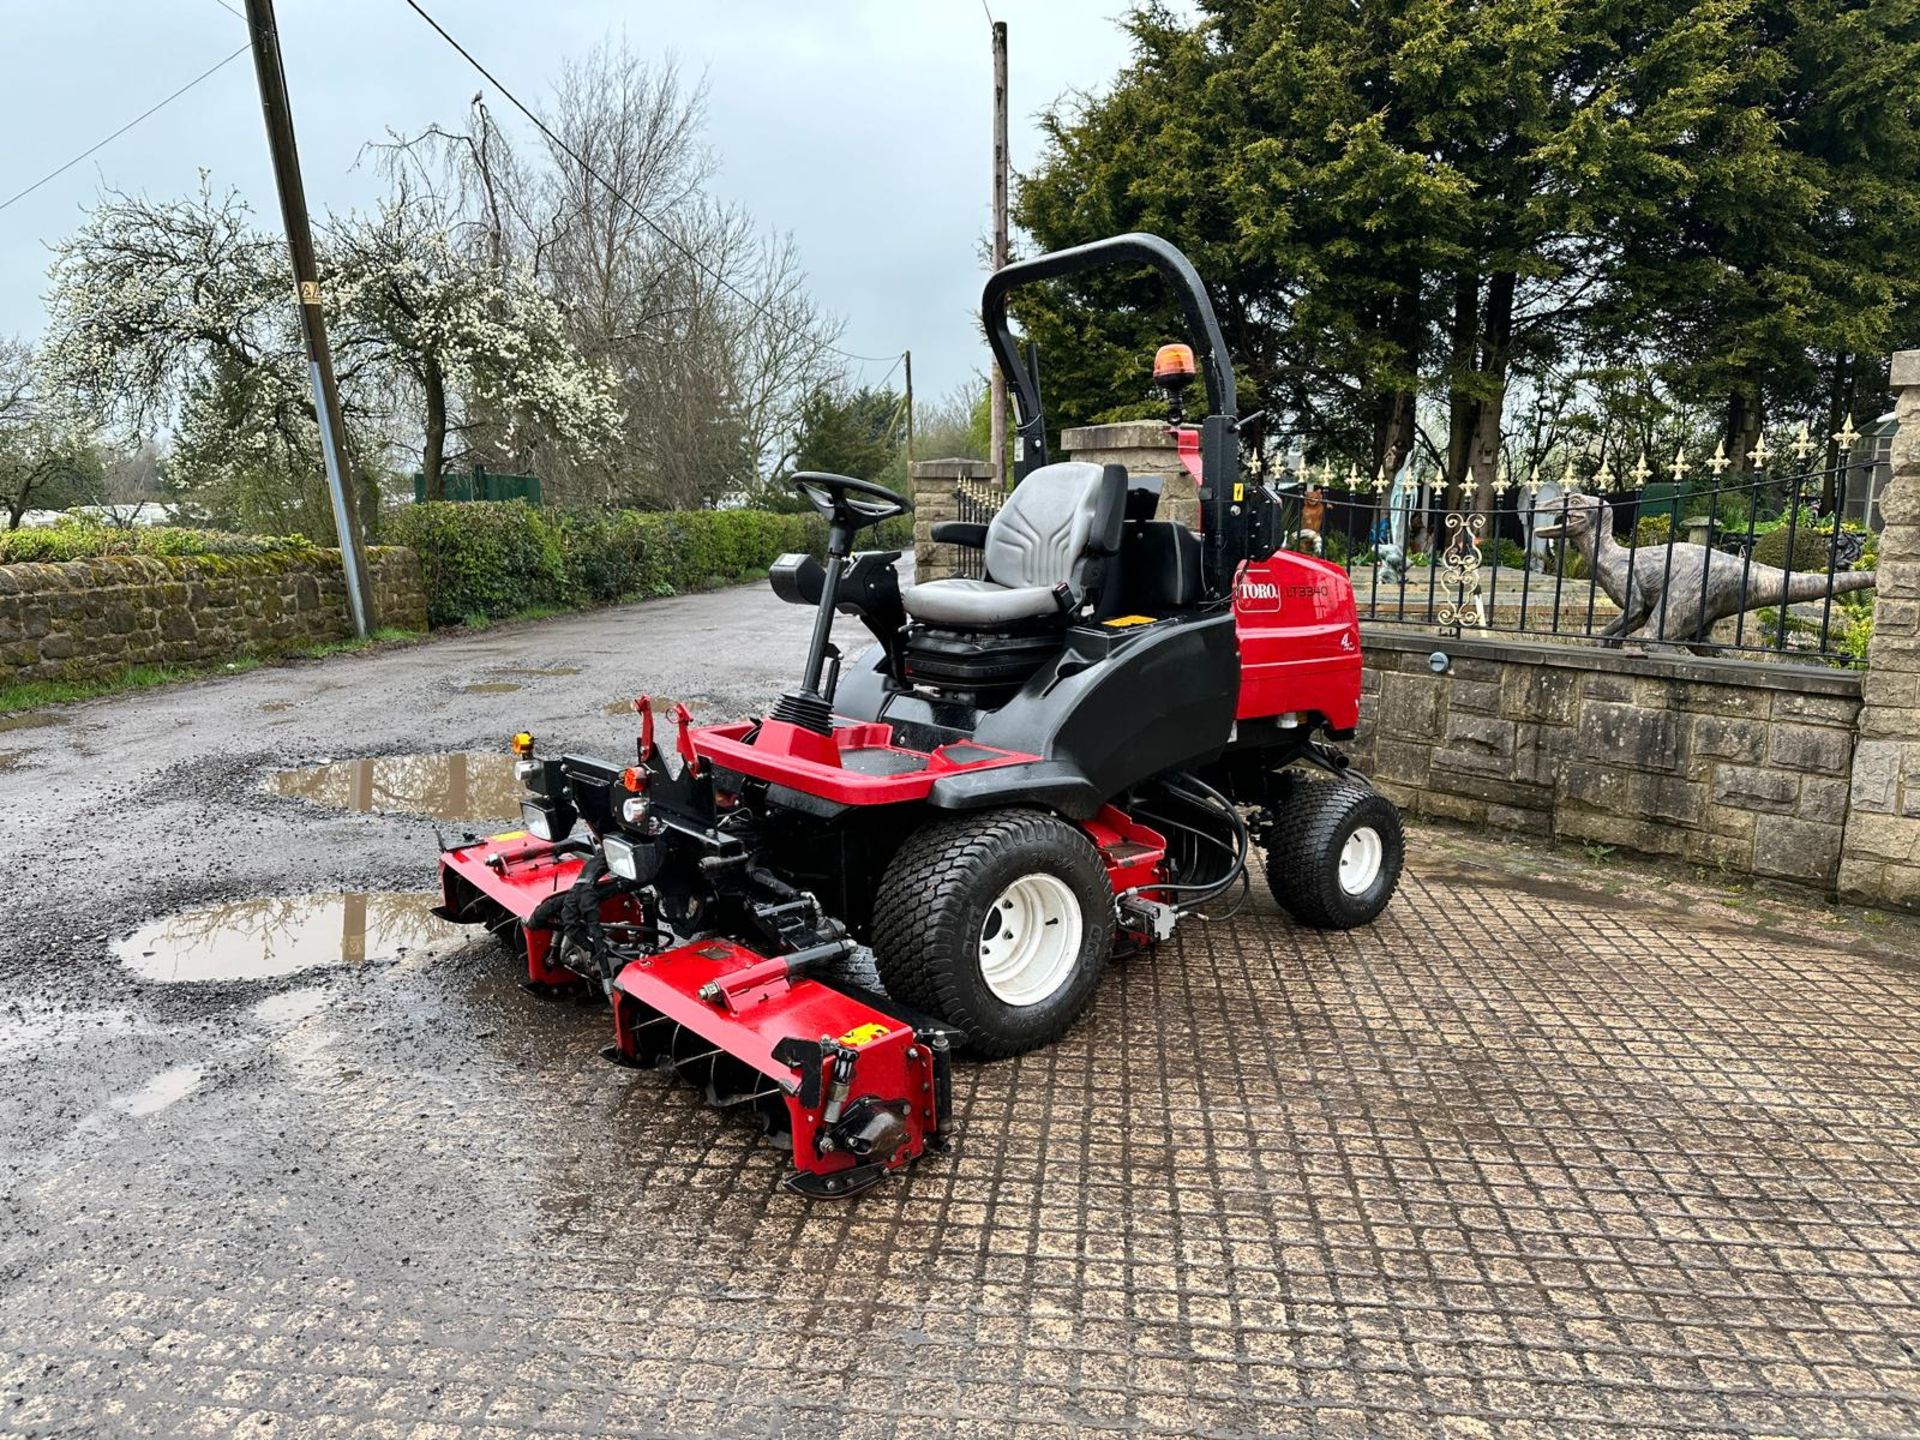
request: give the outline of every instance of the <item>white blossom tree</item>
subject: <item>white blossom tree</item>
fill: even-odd
[[[204,180],[196,196],[167,203],[111,194],[55,252],[45,369],[55,384],[100,418],[134,436],[165,432],[174,436],[173,479],[221,522],[331,536],[319,441],[285,248],[231,191],[220,195]],[[509,440],[522,434],[580,460],[618,434],[620,417],[605,368],[584,361],[568,336],[565,315],[514,265],[499,267],[458,240],[458,228],[433,196],[403,191],[371,216],[330,220],[319,235],[322,284],[356,476],[364,486],[385,458],[413,453],[437,496],[447,460],[465,455],[467,432],[484,423]]]
[[[83,425],[78,424],[63,408],[46,402],[34,351],[21,341],[0,336],[0,513],[4,513],[6,529],[18,529],[29,508],[64,508],[98,498],[102,473],[99,452]]]
[[[446,464],[469,455],[468,436],[484,428],[503,447],[553,447],[576,462],[591,461],[618,438],[622,418],[608,369],[585,360],[567,333],[566,317],[518,263],[460,247],[458,226],[435,196],[404,192],[368,218],[349,217],[329,225],[323,243],[330,266],[334,344],[348,370],[389,396],[404,433],[417,438],[426,498],[441,498]]]

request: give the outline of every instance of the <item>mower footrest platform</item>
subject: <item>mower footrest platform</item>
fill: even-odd
[[[796,1172],[786,1179],[787,1188],[818,1198],[843,1198],[866,1188],[942,1143],[949,1099],[948,1042],[817,980],[775,973],[785,968],[734,942],[716,939],[685,944],[626,964],[614,982],[615,1055],[626,1062],[673,1069],[703,1089],[709,1102],[723,1108],[750,1108],[771,1134],[790,1138]]]

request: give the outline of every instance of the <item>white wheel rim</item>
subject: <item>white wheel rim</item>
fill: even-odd
[[[1070,977],[1081,948],[1083,933],[1081,907],[1071,888],[1057,876],[1038,871],[1015,880],[1002,891],[983,920],[979,944],[979,962],[983,980],[996,998],[1011,1006],[1024,1007],[1042,1003],[1060,990]]]
[[[1351,896],[1363,895],[1374,885],[1381,871],[1384,858],[1384,843],[1378,831],[1370,826],[1361,826],[1353,831],[1344,844],[1338,864],[1339,882],[1344,893]]]

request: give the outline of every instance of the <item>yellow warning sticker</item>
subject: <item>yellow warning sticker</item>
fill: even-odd
[[[515,830],[487,837],[491,843],[504,843],[524,839],[527,835],[526,830]]]
[[[1244,483],[1235,482],[1233,489],[1233,502],[1239,503],[1244,501],[1244,494],[1245,488]]]
[[[870,1022],[853,1028],[838,1038],[837,1043],[849,1047],[857,1047],[890,1033],[889,1027],[882,1024]]]
[[[1102,622],[1105,626],[1112,628],[1125,628],[1156,623],[1156,618],[1142,615],[1127,615],[1109,619]]]

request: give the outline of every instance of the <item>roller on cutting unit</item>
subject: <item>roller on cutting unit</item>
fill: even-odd
[[[529,734],[515,736],[525,830],[454,845],[441,855],[442,915],[488,926],[512,943],[534,987],[595,987],[611,999],[614,1062],[672,1069],[792,1146],[789,1188],[817,1198],[853,1195],[950,1141],[954,1056],[1011,1057],[1055,1041],[1084,1014],[1109,959],[1166,941],[1183,921],[1238,899],[1259,846],[1273,898],[1301,924],[1344,930],[1375,919],[1396,888],[1404,849],[1398,813],[1334,748],[1357,725],[1362,661],[1352,586],[1338,565],[1276,547],[1277,499],[1241,468],[1240,447],[1258,418],[1237,416],[1232,367],[1202,283],[1180,251],[1155,236],[1132,233],[1008,266],[986,281],[985,330],[1017,405],[1015,486],[991,524],[937,523],[933,540],[981,551],[983,577],[900,584],[896,551],[854,551],[858,533],[908,510],[905,499],[866,479],[802,472],[792,482],[828,522],[826,557],[783,556],[770,577],[777,597],[815,611],[799,682],[755,720],[699,726],[677,705],[668,746],[643,696],[631,762],[540,752]],[[1035,356],[1018,352],[1006,319],[1012,290],[1101,265],[1154,268],[1175,290],[1188,336],[1154,360],[1181,463],[1199,485],[1199,529],[1158,516],[1162,480],[1109,465],[1048,461]],[[857,619],[873,642],[849,660],[832,641],[836,615]],[[1186,392],[1198,377],[1207,401],[1200,420],[1185,419]]]

